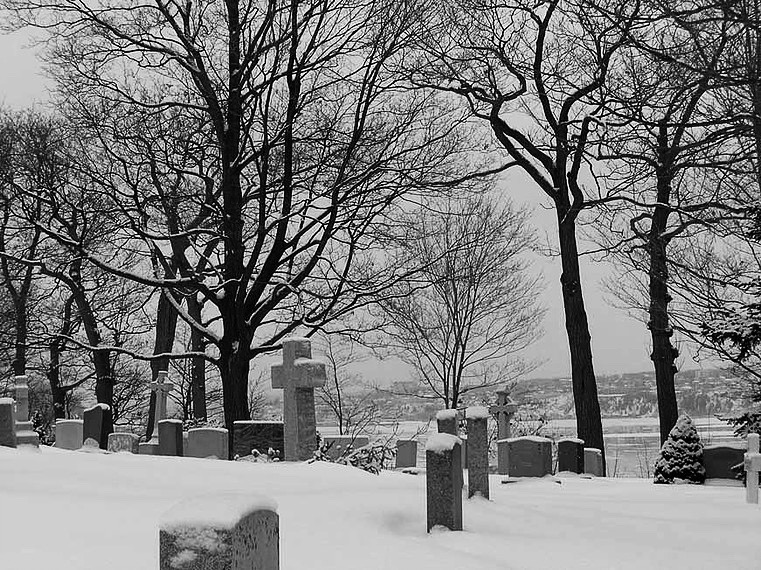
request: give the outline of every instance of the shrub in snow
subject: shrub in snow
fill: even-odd
[[[386,469],[393,464],[395,453],[394,449],[390,445],[390,439],[384,443],[375,444],[362,447],[354,451],[350,451],[345,455],[333,460],[327,452],[330,444],[326,444],[318,432],[318,449],[314,453],[312,461],[320,461],[331,462],[355,467],[374,474],[379,474],[382,469]]]
[[[655,464],[654,483],[666,483],[683,482],[702,484],[705,480],[705,470],[703,464],[703,446],[690,417],[685,414],[680,416],[676,424],[670,432],[660,451],[660,457]]]

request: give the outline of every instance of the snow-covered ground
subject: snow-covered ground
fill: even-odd
[[[425,477],[388,472],[377,477],[349,467],[327,464],[260,464],[193,459],[69,452],[46,448],[40,452],[0,448],[0,568],[20,570],[150,570],[158,568],[158,523],[162,514],[184,498],[212,493],[249,492],[271,495],[279,504],[282,570],[454,569],[459,570],[691,569],[761,569],[761,506],[745,504],[743,487],[657,486],[646,480],[562,478],[560,484],[546,478],[504,485],[496,475],[491,478],[492,500],[464,501],[464,532],[425,532]]]

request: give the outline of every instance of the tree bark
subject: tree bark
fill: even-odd
[[[250,420],[248,404],[248,377],[250,364],[247,346],[244,350],[231,346],[230,341],[223,340],[220,347],[220,356],[219,365],[222,384],[224,417],[230,443],[229,450],[232,459],[233,445],[232,447],[233,425],[236,420]]]
[[[558,218],[559,240],[562,267],[561,282],[567,334],[571,360],[572,381],[578,437],[584,440],[586,446],[602,450],[603,470],[605,470],[605,453],[601,417],[591,347],[591,337],[582,292],[574,216],[569,215],[564,209],[558,208]]]
[[[165,290],[160,293],[157,307],[156,330],[153,355],[171,352],[175,339],[178,314],[167,298],[170,292]],[[149,403],[148,422],[146,432],[146,440],[152,439],[156,408],[156,393],[151,391]],[[163,357],[150,361],[153,382],[157,380],[159,371],[168,370],[169,358]]]

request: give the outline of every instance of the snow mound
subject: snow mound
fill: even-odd
[[[193,527],[222,530],[230,530],[242,519],[255,512],[263,510],[277,512],[277,503],[273,498],[258,494],[226,493],[222,494],[213,494],[191,498],[181,502],[161,516],[160,525],[161,530],[174,534]]]
[[[466,419],[489,419],[490,415],[487,407],[483,406],[471,406],[466,409]]]
[[[447,420],[456,419],[457,415],[457,410],[451,409],[442,410],[436,413],[436,420],[446,421]]]

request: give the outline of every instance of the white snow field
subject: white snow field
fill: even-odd
[[[660,569],[761,570],[761,506],[745,504],[743,487],[659,486],[645,480],[562,478],[559,484],[548,478],[503,485],[497,475],[491,478],[492,500],[464,500],[464,532],[425,532],[425,476],[386,472],[379,476],[332,464],[259,464],[198,459],[73,452],[44,448],[41,452],[0,448],[0,570],[153,570],[158,568],[158,525],[163,513],[185,498],[213,493],[249,492],[271,496],[279,504],[282,570],[408,570]]]

